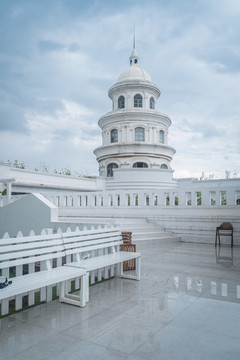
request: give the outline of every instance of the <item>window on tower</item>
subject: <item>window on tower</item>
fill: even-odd
[[[113,169],[119,168],[117,167],[119,166],[115,163],[110,163],[107,167],[107,177],[113,177]]]
[[[155,109],[155,101],[153,97],[151,97],[150,100],[150,109]]]
[[[125,100],[124,96],[120,96],[118,99],[118,108],[123,109],[121,108],[125,108]]]
[[[162,169],[168,169],[168,166],[165,164],[163,164],[159,167]]]
[[[118,130],[117,129],[113,129],[113,131],[112,129],[110,134],[111,138],[111,143],[119,142],[118,141]]]
[[[164,143],[164,132],[165,131],[161,130],[159,132],[159,141],[160,143]]]
[[[134,107],[142,107],[143,101],[143,99],[141,95],[140,94],[136,94],[134,97]]]
[[[145,129],[141,127],[137,127],[136,129],[135,127],[135,141],[145,141]]]
[[[148,165],[146,163],[142,162],[137,162],[133,164],[133,168],[148,168]]]

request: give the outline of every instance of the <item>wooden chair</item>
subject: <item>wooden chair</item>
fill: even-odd
[[[215,247],[217,244],[217,238],[218,240],[219,246],[221,246],[220,237],[221,236],[230,236],[231,238],[231,247],[233,247],[233,227],[231,223],[229,222],[223,222],[220,226],[216,228]]]

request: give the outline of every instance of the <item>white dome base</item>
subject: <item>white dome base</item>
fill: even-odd
[[[136,190],[143,189],[152,190],[156,190],[160,188],[174,188],[178,186],[177,182],[173,180],[173,170],[163,169],[136,168],[135,168],[118,168],[113,170],[114,177],[106,178],[106,190]]]

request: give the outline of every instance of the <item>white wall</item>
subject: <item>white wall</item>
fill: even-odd
[[[20,230],[24,236],[29,235],[30,230],[34,230],[36,233],[40,233],[43,228],[52,228],[52,223],[58,221],[58,211],[57,207],[50,202],[40,194],[31,194],[23,197],[19,200],[0,208],[0,237],[3,237],[4,233],[8,232],[11,237],[15,236]]]
[[[46,193],[59,192],[88,191],[95,191],[104,188],[104,179],[96,177],[97,178],[88,178],[55,174],[37,171],[33,171],[24,169],[13,168],[7,163],[0,161],[0,178],[14,178],[15,180],[12,185],[12,192],[20,192],[24,193],[28,192],[36,192]]]

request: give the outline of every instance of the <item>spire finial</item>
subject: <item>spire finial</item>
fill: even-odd
[[[135,36],[135,24],[134,22],[134,27],[133,42],[133,49],[131,55],[129,59],[130,59],[130,65],[137,65],[138,63],[139,57],[135,49],[135,44],[136,46],[135,39],[136,41]]]
[[[134,27],[133,40],[133,50],[135,50],[135,24],[134,22]]]

